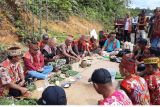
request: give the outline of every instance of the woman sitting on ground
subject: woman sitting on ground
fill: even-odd
[[[57,46],[56,45],[56,38],[51,38],[48,40],[48,44],[44,46],[43,50],[42,51],[42,52],[44,56],[45,63],[52,62],[60,58],[62,57],[60,56],[62,56],[58,50]]]

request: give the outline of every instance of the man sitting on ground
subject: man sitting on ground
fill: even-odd
[[[89,50],[94,53],[100,53],[98,52],[102,49],[98,47],[100,46],[99,45],[97,41],[94,37],[93,35],[90,39],[89,44]]]
[[[142,39],[139,39],[137,43],[138,47],[137,54],[135,57],[137,61],[137,65],[138,64],[144,63],[143,62],[144,51],[148,48],[147,45],[148,43],[146,39],[140,38]]]
[[[29,44],[29,51],[26,52],[24,56],[24,63],[26,70],[25,74],[27,74],[27,78],[31,78],[44,79],[49,77],[51,72],[52,72],[53,68],[52,66],[44,66],[44,57],[40,51],[39,48],[38,43],[35,41],[31,41]]]
[[[124,76],[124,81],[123,79],[120,85],[121,89],[123,89],[125,91],[132,101],[133,104],[136,105],[149,105],[150,103],[150,98],[149,91],[147,85],[147,84],[143,78],[139,76],[137,76],[135,75],[136,69],[136,63],[134,59],[131,58],[133,58],[133,54],[127,54],[122,57],[122,60],[119,66],[121,75]]]
[[[0,96],[13,96],[15,97],[23,95],[24,96],[28,96],[30,93],[27,88],[24,87],[25,80],[24,75],[23,69],[20,63],[21,56],[21,54],[22,56],[21,51],[19,47],[12,47],[8,49],[8,58],[0,64]]]
[[[62,53],[63,57],[65,57],[67,61],[67,63],[71,63],[73,61],[71,60],[79,61],[80,60],[79,56],[75,53],[74,52],[72,49],[72,46],[73,38],[69,36],[68,35],[67,39],[66,39],[64,44],[61,44],[59,48]]]
[[[78,49],[76,49],[76,50],[78,50],[78,55],[80,55],[83,59],[85,56],[87,56],[87,55],[91,55],[91,53],[89,49],[89,44],[87,39],[89,39],[84,35],[81,36],[80,39],[76,41],[74,41],[74,43],[73,43],[73,47],[77,47]],[[75,50],[75,49],[74,50]]]
[[[42,37],[43,40],[38,43],[40,44],[38,44],[40,48],[41,52],[42,51],[46,44],[47,46],[48,42],[49,36],[46,34],[45,33]]]
[[[100,53],[102,56],[106,56],[104,55],[108,53],[111,55],[117,55],[119,50],[120,50],[120,44],[119,40],[116,39],[116,33],[112,32],[110,34],[110,38],[109,38],[106,40],[104,45]]]
[[[104,31],[99,31],[99,44],[101,49],[104,45],[105,41],[106,41],[108,36],[107,37],[107,33],[106,35]]]
[[[91,81],[93,82],[93,85],[96,91],[103,96],[104,100],[99,101],[99,105],[132,105],[132,102],[131,101],[123,90],[116,90],[112,83],[111,75],[108,70],[101,68],[100,69],[96,69],[93,73],[91,77]]]
[[[144,62],[146,66],[146,74],[148,75],[143,78],[146,80],[146,81],[148,85],[149,90],[151,99],[151,104],[154,105],[160,105],[160,71],[158,67],[159,62],[160,63],[159,59],[160,60],[158,57],[152,57],[144,59]]]

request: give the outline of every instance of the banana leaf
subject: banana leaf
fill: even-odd
[[[117,72],[116,75],[115,79],[123,79],[123,78],[119,72]]]

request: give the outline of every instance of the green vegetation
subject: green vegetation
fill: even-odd
[[[9,97],[1,97],[0,100],[0,105],[37,105],[37,100],[33,99],[17,99]]]
[[[33,34],[33,29],[29,29],[27,24],[23,19],[20,14],[21,12],[25,12],[24,10],[29,13],[29,11],[35,14],[30,16],[30,17],[31,22],[33,18],[32,16],[36,17],[41,20],[58,20],[67,21],[70,15],[71,16],[77,16],[87,20],[95,22],[99,22],[103,24],[104,28],[105,31],[109,30],[109,31],[113,30],[114,26],[114,21],[117,17],[121,18],[125,17],[125,15],[129,10],[133,16],[137,16],[140,11],[141,10],[137,8],[135,9],[129,9],[125,7],[130,3],[130,0],[25,0],[25,6],[21,7],[17,6],[14,2],[16,1],[12,0],[0,0],[0,5],[4,12],[6,17],[8,18],[11,23],[13,23],[16,28],[16,32],[15,33],[20,37],[20,41],[24,42],[25,40],[29,38],[34,38],[38,40],[42,39],[41,38],[41,33],[42,27],[38,25],[38,32],[37,29],[34,29],[34,33]],[[61,33],[53,31],[51,31],[48,27],[48,34],[49,34],[53,37],[57,37],[58,42],[60,43],[64,41],[66,37],[66,33],[61,32]],[[2,19],[0,15],[0,23],[3,18]],[[76,35],[77,38],[80,35]],[[33,27],[34,26],[29,26],[29,27]],[[47,3],[45,2],[48,1]]]
[[[50,84],[56,84],[56,81],[59,81],[60,82],[64,80],[66,78],[63,78],[59,75],[61,74],[55,74],[48,80]]]
[[[126,6],[130,0],[48,0],[48,16],[54,19],[56,19],[66,21],[70,15],[76,15],[86,19],[96,21],[103,22],[106,29],[112,29],[115,16],[117,16],[122,17],[127,11]],[[46,18],[46,0],[42,0],[42,7],[40,1],[38,0],[34,0],[34,2],[31,1],[33,0],[28,0],[30,10],[34,13],[34,14],[39,15],[39,9],[43,10],[42,11],[42,16]]]
[[[1,44],[0,47],[0,61],[1,63],[4,59],[5,61],[6,56],[7,58],[6,50],[8,46],[3,44]]]

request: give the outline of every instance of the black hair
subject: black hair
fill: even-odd
[[[146,10],[144,9],[140,12],[145,13],[146,13]]]
[[[11,60],[13,59],[13,56],[8,56],[8,59]]]
[[[38,42],[36,40],[32,39],[28,41],[29,47],[32,43],[34,45],[38,45]]]
[[[109,36],[110,35],[111,36],[113,34],[117,35],[116,34],[116,32],[110,32]]]
[[[152,64],[150,65],[154,68],[152,69],[156,69],[155,70],[159,68],[158,65],[159,64]]]
[[[149,42],[145,39],[141,38],[138,40],[138,43],[146,46],[148,43]]]
[[[108,70],[103,68],[98,68],[100,69],[96,69],[92,75],[92,78],[90,79],[92,79],[94,83],[102,83],[100,84],[112,83],[111,75]],[[96,76],[100,73],[104,75],[103,76],[102,78]],[[102,75],[101,74],[101,76],[102,76]],[[104,77],[105,77],[105,78],[104,79]]]

